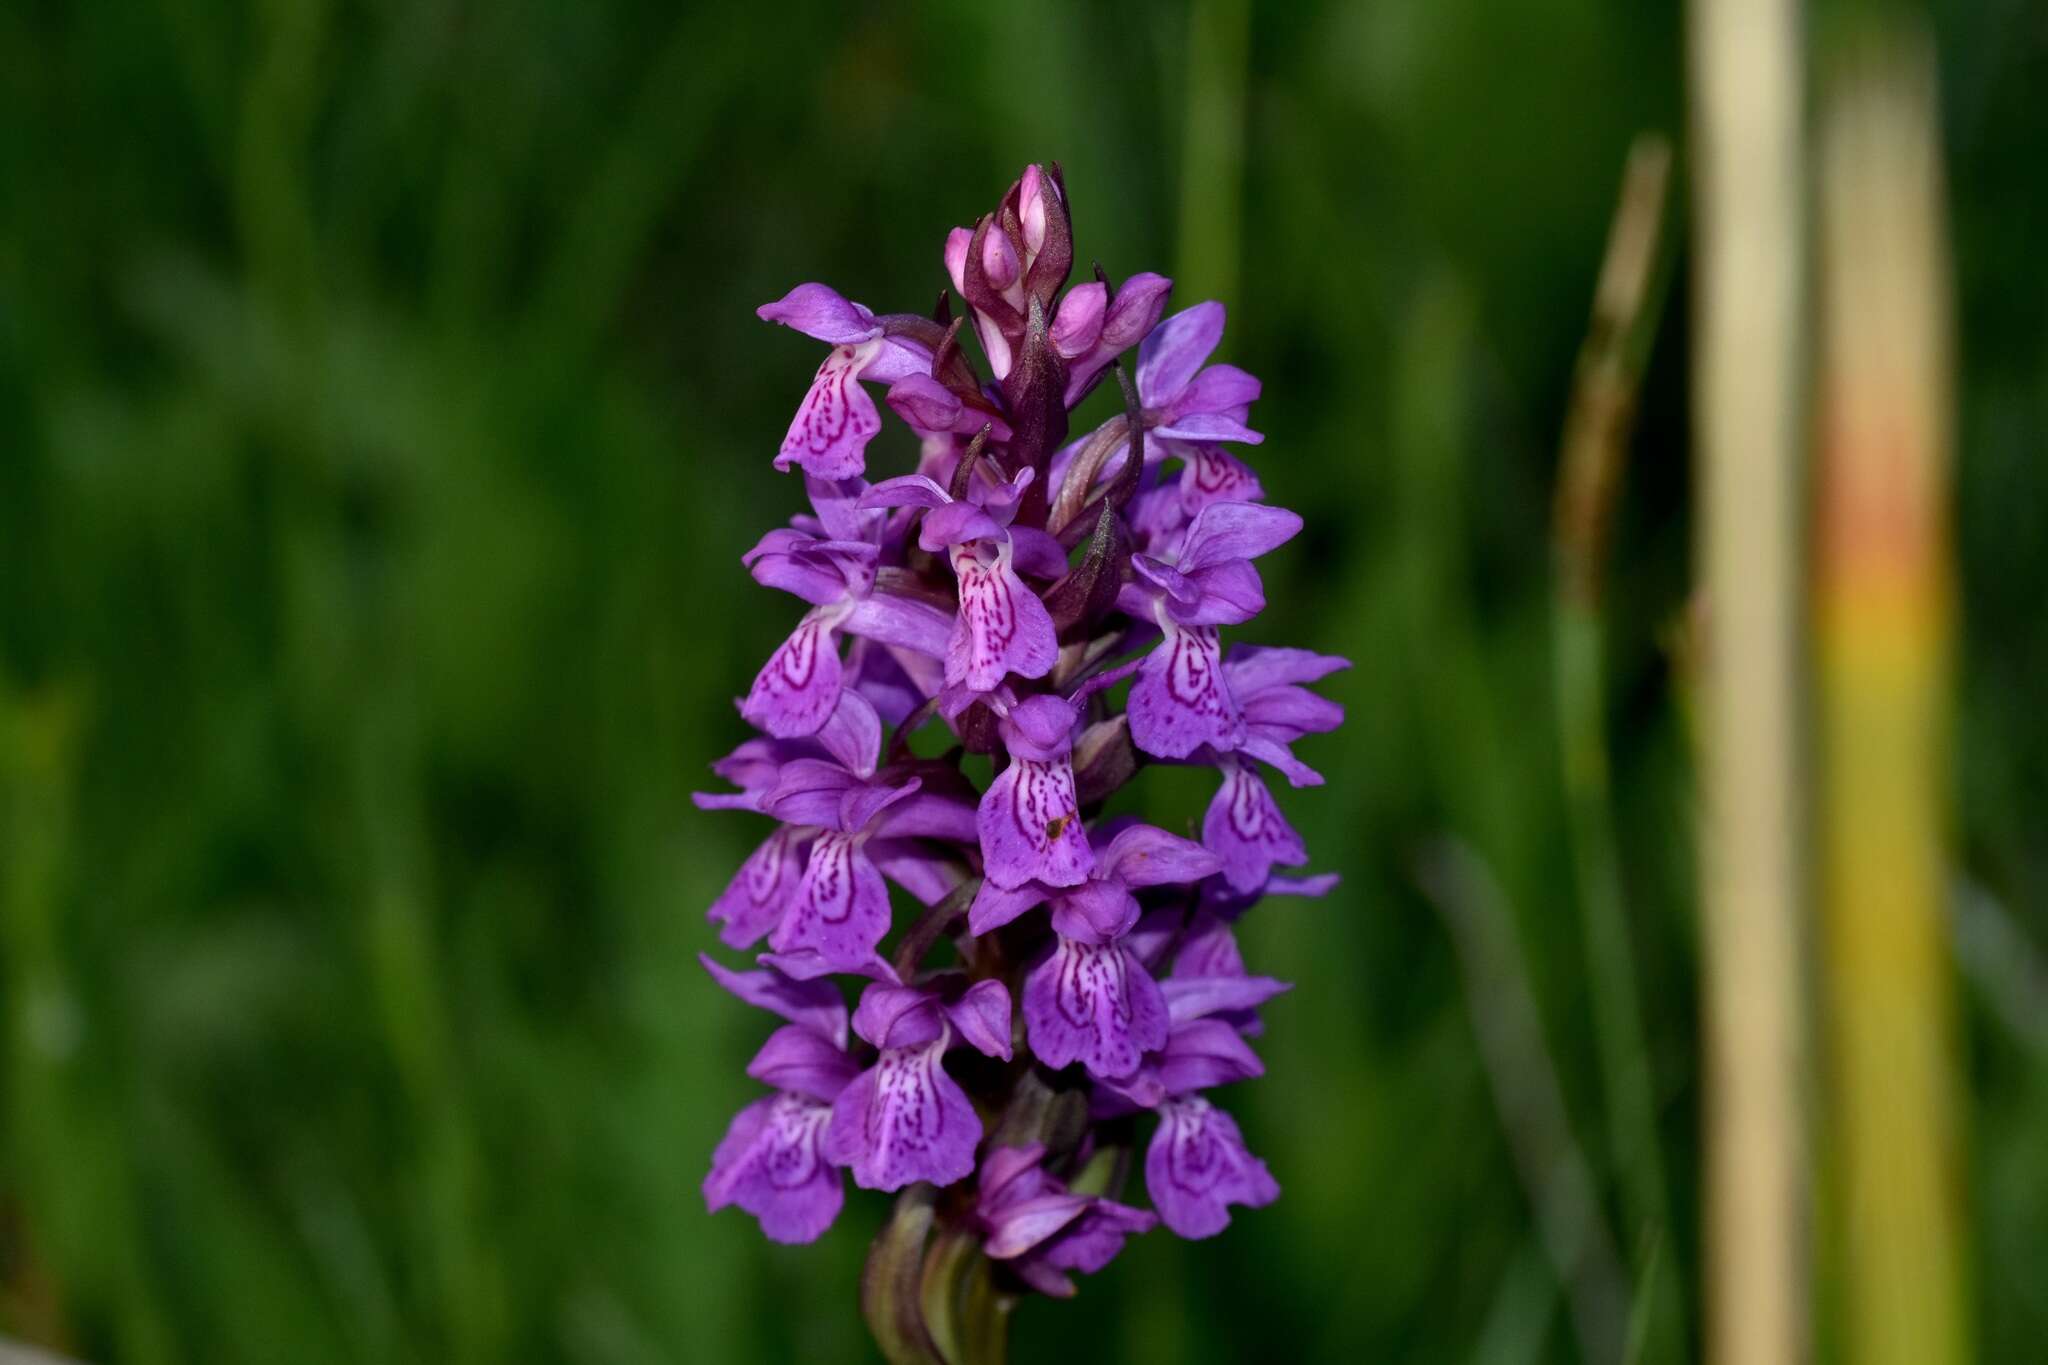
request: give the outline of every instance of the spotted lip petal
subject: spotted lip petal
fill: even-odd
[[[1251,765],[1229,760],[1224,764],[1224,779],[1206,813],[1203,826],[1203,843],[1221,859],[1225,878],[1233,888],[1247,893],[1263,886],[1275,865],[1297,866],[1308,861],[1307,849],[1299,834],[1290,825]]]
[[[760,1100],[740,1111],[714,1154],[711,1170],[703,1184],[703,1195],[711,1212],[735,1204],[757,1217],[766,1236],[779,1243],[807,1243],[819,1237],[834,1221],[844,1200],[843,1177],[824,1157],[820,1146],[832,1112],[828,1106],[796,1095],[786,1094]]]
[[[1047,763],[1017,757],[993,782],[977,807],[977,827],[987,880],[1004,889],[1016,888],[1034,880],[1050,887],[1075,886],[1085,880],[1094,865],[1094,855],[1080,820],[1071,763],[1065,756]]]
[[[1222,670],[1219,639],[1213,626],[1180,626],[1162,608],[1156,613],[1165,638],[1146,659],[1128,700],[1131,738],[1140,750],[1159,758],[1187,758],[1205,743],[1222,752],[1234,749],[1243,735],[1243,721]]]
[[[1011,673],[1030,680],[1049,674],[1058,656],[1057,634],[1044,603],[1017,576],[1007,540],[991,550],[984,541],[956,545],[949,551],[958,584],[960,604],[957,623],[946,653],[946,681],[979,692],[990,692]]]
[[[761,669],[740,711],[747,720],[779,738],[803,737],[816,733],[830,720],[840,698],[843,670],[837,643],[837,628],[845,613],[843,609],[816,608],[807,615]]]
[[[1042,1063],[1058,1069],[1079,1060],[1092,1076],[1108,1079],[1128,1076],[1137,1070],[1145,1053],[1166,1046],[1169,1024],[1167,1006],[1159,986],[1134,955],[1119,943],[1090,945],[1062,938],[1052,955],[1031,973],[1024,990],[1024,1012],[1030,1048]]]
[[[981,1136],[981,1125],[967,1096],[940,1064],[946,1041],[943,1037],[923,1046],[883,1050],[874,1066],[853,1081],[834,1102],[822,1149],[827,1159],[850,1168],[857,1185],[891,1192],[920,1179],[943,1187],[973,1173],[975,1147]]]
[[[884,345],[880,339],[835,347],[822,363],[791,424],[773,463],[781,471],[800,466],[808,475],[827,480],[851,478],[864,473],[866,446],[881,429],[880,414],[873,400],[859,382]]]
[[[888,892],[881,874],[860,846],[856,836],[830,831],[821,834],[813,845],[795,903],[769,940],[776,953],[788,953],[807,948],[816,950],[833,971],[864,970],[889,926]]]
[[[750,856],[706,915],[712,922],[720,925],[720,938],[728,947],[746,949],[779,926],[790,898],[802,880],[808,843],[800,830],[782,825]]]
[[[1248,1152],[1234,1119],[1198,1096],[1166,1101],[1161,1107],[1161,1121],[1146,1154],[1147,1189],[1162,1220],[1174,1233],[1194,1240],[1220,1233],[1230,1223],[1229,1205],[1256,1207],[1272,1203],[1280,1190],[1264,1164]]]

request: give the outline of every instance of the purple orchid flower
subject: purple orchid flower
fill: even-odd
[[[1221,645],[1218,628],[1252,622],[1267,600],[1256,561],[1297,534],[1301,518],[1271,505],[1243,453],[1263,439],[1247,423],[1260,383],[1234,365],[1209,363],[1225,328],[1223,306],[1205,302],[1162,319],[1172,283],[1149,272],[1068,284],[1076,258],[1066,188],[1056,164],[1028,167],[991,212],[947,237],[943,259],[956,291],[930,313],[881,315],[813,283],[758,311],[830,346],[775,460],[802,473],[810,506],[743,556],[755,580],[803,599],[803,616],[756,676],[739,711],[759,731],[713,767],[731,788],[695,796],[700,808],[749,810],[776,823],[709,911],[727,945],[762,952],[746,972],[704,963],[727,990],[785,1019],[747,1068],[771,1092],[740,1111],[717,1149],[703,1192],[710,1207],[742,1206],[778,1241],[815,1239],[842,1207],[848,1170],[859,1187],[957,1186],[901,1200],[893,1223],[867,1273],[883,1355],[923,1358],[917,1313],[942,1301],[971,1317],[975,1296],[950,1293],[975,1248],[1001,1267],[1001,1286],[1063,1297],[1152,1225],[1203,1238],[1279,1192],[1209,1091],[1262,1072],[1249,1043],[1284,983],[1249,969],[1232,926],[1265,895],[1323,895],[1335,880],[1276,875],[1308,855],[1267,788],[1269,767],[1300,787],[1322,782],[1292,745],[1340,723],[1343,709],[1307,688],[1345,662],[1304,650]],[[1197,842],[1099,810],[1147,766],[1161,762],[1215,767],[1220,780]],[[915,472],[869,484],[865,452],[883,420],[870,383],[918,438]],[[1077,434],[1074,409],[1115,365],[1135,368],[1122,411]],[[1155,1114],[1144,1165],[1154,1213],[1117,1202],[1134,1151],[1131,1118]],[[973,330],[994,374],[985,384],[959,344]],[[892,925],[892,885],[914,902],[908,924]],[[835,976],[864,987],[851,1018]]]
[[[985,1236],[984,1251],[991,1259],[1003,1262],[1028,1285],[1052,1297],[1070,1297],[1075,1290],[1067,1271],[1092,1274],[1107,1266],[1121,1250],[1128,1237],[1148,1231],[1159,1221],[1155,1215],[1104,1198],[1074,1193],[1042,1168],[1043,1144],[1025,1146],[996,1148],[983,1160],[973,1217]]]
[[[844,1199],[843,1179],[821,1150],[833,1103],[860,1071],[845,1050],[847,1019],[844,1003],[828,982],[796,982],[771,969],[735,973],[700,955],[706,970],[733,995],[792,1021],[773,1035],[748,1066],[748,1073],[779,1092],[742,1108],[717,1148],[702,1191],[711,1212],[735,1204],[756,1217],[770,1240],[794,1244],[816,1240],[836,1218]]]
[[[1262,442],[1263,436],[1245,425],[1250,404],[1261,395],[1260,381],[1231,364],[1203,365],[1221,339],[1225,321],[1225,306],[1213,301],[1196,305],[1163,321],[1141,344],[1137,386],[1147,425],[1161,440]]]
[[[1295,866],[1309,861],[1305,842],[1286,820],[1250,759],[1259,758],[1281,770],[1295,787],[1321,785],[1322,776],[1295,758],[1289,745],[1306,734],[1333,731],[1343,720],[1343,707],[1300,686],[1350,666],[1347,660],[1303,650],[1236,646],[1222,668],[1225,685],[1238,704],[1244,727],[1234,754],[1222,758],[1223,780],[1204,817],[1203,842],[1222,859],[1225,878],[1236,888],[1246,892],[1264,886],[1275,865]]]
[[[1218,871],[1221,860],[1201,846],[1144,824],[1097,828],[1095,874],[1076,886],[1062,888],[1039,881],[1008,890],[986,880],[970,911],[970,930],[985,934],[1049,899],[1057,943],[1026,979],[1022,1006],[1032,1052],[1048,1067],[1062,1067],[1079,1060],[1091,1075],[1107,1081],[1136,1073],[1145,1054],[1167,1044],[1169,1020],[1167,999],[1139,956],[1124,941],[1141,916],[1134,891],[1143,887],[1196,883]]]
[[[1077,285],[1064,296],[1051,326],[1051,348],[1067,361],[1069,376],[1064,398],[1069,409],[1085,398],[1111,362],[1154,330],[1173,284],[1169,279],[1146,271],[1128,278],[1111,297],[1099,281]]]
[[[844,672],[836,638],[841,631],[935,658],[942,654],[952,625],[945,612],[925,602],[875,589],[878,546],[867,541],[826,540],[792,527],[771,531],[742,559],[759,583],[787,590],[813,605],[794,631],[763,666],[741,708],[743,717],[773,735],[786,738],[812,734],[830,718],[842,688]]]
[[[868,308],[845,299],[824,284],[806,283],[790,291],[783,299],[756,309],[762,320],[781,323],[834,347],[819,368],[773,463],[779,470],[799,466],[817,479],[836,480],[859,476],[865,469],[865,447],[880,429],[879,411],[858,380],[890,384],[930,371],[932,356],[923,345],[905,336],[891,335]]]
[[[927,853],[917,840],[971,838],[973,810],[954,797],[923,790],[917,777],[894,783],[877,776],[880,727],[871,705],[855,692],[843,692],[838,706],[856,720],[846,749],[826,757],[794,756],[778,764],[774,785],[756,796],[756,808],[785,823],[749,861],[713,912],[727,923],[727,942],[745,947],[767,932],[771,946],[794,971],[868,971],[890,920],[884,872],[928,904],[944,897],[958,880],[958,872]],[[795,861],[807,843],[809,852],[791,888]]]
[[[856,691],[840,695],[832,717],[812,737],[797,741],[758,739],[746,741],[712,769],[742,789],[734,793],[696,793],[692,800],[701,809],[743,809],[767,814],[765,802],[778,785],[786,765],[805,759],[832,764],[863,777],[871,774],[881,740],[880,720],[873,706]],[[781,824],[745,862],[706,916],[721,927],[721,938],[729,947],[745,948],[772,931],[802,878],[814,829]]]
[[[835,1098],[822,1149],[828,1160],[850,1168],[862,1188],[895,1190],[920,1179],[944,1186],[971,1174],[982,1127],[965,1093],[941,1065],[955,1034],[984,1054],[1006,1060],[1011,1056],[1010,1000],[1000,981],[982,981],[949,998],[931,990],[876,982],[865,989],[852,1023],[857,1034],[880,1050],[876,1063],[846,1085]]]
[[[1135,616],[1156,622],[1164,638],[1145,662],[1128,702],[1132,739],[1140,749],[1159,758],[1184,759],[1206,743],[1220,752],[1235,749],[1244,735],[1244,719],[1223,670],[1216,625],[1246,622],[1265,607],[1263,585],[1251,560],[1280,546],[1300,530],[1301,518],[1285,509],[1250,503],[1217,503],[1204,508],[1189,525],[1176,563],[1171,565],[1147,555],[1133,555],[1133,567],[1140,579],[1125,587],[1120,602]]]
[[[1019,501],[1035,473],[1027,467],[1001,484],[969,487],[970,497],[956,500],[930,477],[905,475],[874,486],[861,501],[865,507],[913,506],[925,509],[918,544],[929,553],[947,552],[957,580],[960,608],[945,650],[945,682],[977,692],[990,692],[1009,674],[1032,680],[1050,672],[1058,653],[1056,634],[1044,603],[1019,579],[1018,568],[1049,579],[1066,572],[1065,554],[1044,531],[1010,526]]]
[[[1230,1224],[1229,1205],[1264,1206],[1277,1199],[1281,1190],[1263,1162],[1250,1153],[1233,1118],[1201,1095],[1189,1094],[1170,1097],[1159,1105],[1160,1123],[1148,1148],[1145,1167],[1148,1191],[1162,1220],[1176,1234],[1193,1240],[1214,1236]],[[1235,1037],[1226,1025],[1216,1025]]]
[[[1078,713],[1071,703],[1051,695],[1039,695],[1006,709],[997,723],[1011,761],[991,784],[976,811],[977,832],[989,886],[1018,887],[1034,882],[1054,886],[1072,886],[1084,881],[1093,865],[1093,853],[1079,817],[1071,754]]]
[[[1165,1048],[1131,1081],[1115,1087],[1131,1101],[1156,1110],[1160,1121],[1146,1152],[1146,1182],[1154,1207],[1168,1228],[1184,1238],[1199,1239],[1215,1235],[1230,1223],[1229,1205],[1262,1206],[1277,1200],[1280,1189],[1263,1162],[1249,1153],[1235,1120],[1200,1093],[1213,1087],[1263,1075],[1263,1067],[1236,1027],[1220,1017],[1177,1018]],[[1258,999],[1263,986],[1248,982],[1231,1008],[1248,1008],[1241,1001]]]
[[[1212,910],[1197,910],[1182,933],[1170,976],[1161,983],[1171,1019],[1179,1023],[1210,1016],[1225,1021],[1245,1037],[1256,1037],[1264,1031],[1258,1008],[1268,1000],[1292,988],[1289,983],[1248,973],[1228,921]]]

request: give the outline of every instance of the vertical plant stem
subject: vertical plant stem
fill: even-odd
[[[1645,1329],[1659,1359],[1676,1359],[1682,1352],[1684,1314],[1680,1286],[1669,1256],[1653,1257],[1649,1251],[1671,1232],[1665,1176],[1656,1130],[1653,1080],[1644,1030],[1611,801],[1605,728],[1604,641],[1602,603],[1606,534],[1625,463],[1641,379],[1661,308],[1671,150],[1664,137],[1645,134],[1631,150],[1596,290],[1587,338],[1580,352],[1561,447],[1554,536],[1553,690],[1563,782],[1606,1103],[1608,1141],[1627,1213],[1624,1248],[1641,1240],[1637,1268],[1652,1286]]]
[[[1176,277],[1199,295],[1234,305],[1239,266],[1245,94],[1249,21],[1248,0],[1194,0],[1188,15],[1187,111],[1180,200],[1180,254]]]
[[[1826,101],[1820,168],[1822,327],[1814,613],[1823,783],[1820,809],[1826,1014],[1830,1069],[1831,1190],[1841,1220],[1830,1242],[1841,1258],[1846,1357],[1870,1365],[1946,1365],[1967,1358],[1956,1161],[1953,988],[1944,914],[1953,579],[1947,522],[1951,406],[1947,266],[1931,64],[1924,46],[1884,34],[1849,54]]]
[[[1700,868],[1703,902],[1708,1343],[1710,1358],[1732,1365],[1773,1365],[1802,1358],[1806,1348],[1805,1182],[1800,1094],[1803,981],[1797,841],[1802,811],[1795,640],[1798,607],[1796,522],[1803,300],[1802,60],[1794,0],[1692,0],[1690,19],[1696,269],[1695,417],[1700,540],[1709,637],[1703,657]]]

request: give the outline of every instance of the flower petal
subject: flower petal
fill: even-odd
[[[985,1055],[1007,1061],[1012,1057],[1012,1017],[1009,993],[1000,981],[990,979],[975,983],[959,999],[944,1007],[947,1016],[967,1043]]]
[[[1011,755],[1038,761],[1052,761],[1069,756],[1072,748],[1072,730],[1079,716],[1072,703],[1055,695],[1039,694],[1025,699],[1009,709],[999,722],[999,733]]]
[[[1303,523],[1299,515],[1287,509],[1260,503],[1217,502],[1204,507],[1188,526],[1177,567],[1186,574],[1230,560],[1248,560],[1267,553],[1285,543],[1301,530]]]
[[[1198,881],[1220,870],[1220,861],[1215,854],[1194,841],[1173,835],[1151,825],[1135,824],[1119,832],[1110,843],[1101,860],[1103,876],[1112,877],[1133,888]]]
[[[1061,937],[1085,944],[1105,944],[1122,937],[1135,927],[1140,915],[1138,903],[1121,882],[1105,877],[1093,877],[1055,899],[1051,920],[1054,929]]]
[[[1031,1052],[1047,1067],[1059,1068],[1080,1060],[1092,1076],[1107,1079],[1127,1076],[1136,1071],[1146,1052],[1166,1045],[1169,1023],[1165,1001],[1158,985],[1137,959],[1119,943],[1088,945],[1061,938],[1057,949],[1027,977],[1022,1004]]]
[[[1306,684],[1350,667],[1350,661],[1341,657],[1320,655],[1305,649],[1238,644],[1233,646],[1224,666],[1234,692],[1241,698],[1248,698],[1268,688],[1288,684]]]
[[[1298,833],[1288,823],[1252,766],[1233,761],[1225,765],[1223,782],[1206,811],[1203,828],[1203,843],[1222,859],[1224,878],[1239,892],[1253,891],[1264,885],[1275,864],[1294,866],[1308,861],[1307,850]]]
[[[810,475],[823,480],[846,479],[864,472],[866,444],[881,430],[879,411],[858,380],[884,344],[879,339],[854,345],[838,345],[821,364],[773,462],[779,470],[800,466]]]
[[[847,1043],[848,1017],[846,1006],[837,988],[825,981],[798,981],[773,968],[735,972],[700,952],[699,961],[718,984],[744,1002],[763,1008],[807,1029],[843,1050]]]
[[[1260,396],[1262,385],[1258,379],[1240,368],[1229,364],[1216,364],[1202,368],[1182,390],[1172,406],[1176,418],[1192,414],[1230,413],[1234,410],[1240,413]]]
[[[919,839],[872,837],[866,846],[868,856],[887,879],[902,887],[925,906],[936,905],[955,889],[963,879],[956,857],[934,852],[930,845]]]
[[[1151,331],[1141,345],[1137,380],[1140,397],[1147,408],[1169,408],[1219,343],[1225,326],[1225,308],[1220,302],[1210,301],[1195,305],[1167,319]]]
[[[1045,902],[1047,892],[1044,887],[1029,881],[1016,888],[1004,888],[985,878],[968,913],[970,933],[978,935],[986,934],[1012,921],[1023,913]]]
[[[712,1211],[735,1204],[757,1217],[766,1236],[780,1243],[812,1242],[832,1224],[844,1201],[843,1177],[823,1158],[820,1144],[832,1111],[826,1106],[796,1095],[780,1095],[748,1105],[735,1119],[713,1157],[712,1168],[702,1186],[707,1205]]]
[[[1186,758],[1206,742],[1222,752],[1234,748],[1243,734],[1243,722],[1222,673],[1217,633],[1214,626],[1180,626],[1162,611],[1156,612],[1166,638],[1148,655],[1130,694],[1127,710],[1133,744],[1144,752],[1160,758]]]
[[[927,991],[913,987],[877,982],[864,989],[852,1020],[855,1033],[880,1049],[922,1047],[939,1039],[943,1031],[942,1013],[934,997]]]
[[[1045,1194],[1006,1205],[989,1216],[990,1231],[982,1250],[992,1259],[1005,1260],[1025,1254],[1079,1218],[1093,1201],[1087,1196],[1068,1194]]]
[[[813,282],[798,285],[778,301],[758,307],[756,315],[766,321],[780,323],[811,337],[834,345],[862,343],[880,336],[883,330],[866,307],[846,299],[824,284]]]
[[[943,1039],[920,1048],[886,1049],[873,1067],[851,1083],[834,1104],[822,1147],[827,1159],[850,1167],[858,1186],[891,1192],[920,1179],[945,1186],[971,1175],[982,1125],[966,1095],[942,1067]]]
[[[843,1050],[805,1026],[790,1024],[775,1031],[748,1065],[746,1074],[777,1090],[802,1095],[829,1105],[862,1068]]]
[[[1187,574],[1187,581],[1196,594],[1192,607],[1182,607],[1177,601],[1172,608],[1175,618],[1186,625],[1211,625],[1240,624],[1251,620],[1263,610],[1266,604],[1262,580],[1257,570],[1248,560],[1227,560]]]
[[[1176,1025],[1159,1061],[1159,1077],[1169,1095],[1182,1095],[1263,1075],[1263,1065],[1233,1025],[1221,1019],[1203,1018]]]
[[[1042,1252],[1043,1260],[1052,1267],[1088,1274],[1096,1273],[1108,1265],[1121,1251],[1127,1237],[1148,1231],[1160,1221],[1155,1214],[1126,1206],[1107,1199],[1095,1198],[1082,1215],[1049,1240]]]
[[[805,836],[791,826],[781,826],[750,855],[706,914],[710,921],[721,926],[719,939],[731,948],[745,949],[778,927],[794,891],[802,879],[806,857]],[[723,970],[706,961],[707,969],[737,995],[741,991],[718,974]]]
[[[1172,280],[1152,272],[1139,272],[1127,279],[1117,290],[1106,315],[1100,345],[1112,348],[1112,355],[1120,353],[1152,332],[1157,324],[1172,287]]]
[[[1245,1014],[1291,988],[1290,984],[1270,977],[1241,975],[1192,977],[1175,975],[1160,983],[1172,1022],[1179,1024],[1215,1016],[1228,1016],[1234,1033],[1239,1020],[1248,1023]],[[1204,1085],[1220,1083],[1211,1080]],[[1204,1088],[1189,1085],[1187,1089]]]
[[[860,496],[858,505],[863,509],[870,509],[909,506],[929,509],[945,506],[953,502],[946,490],[930,477],[920,474],[910,474],[889,478],[871,486]]]
[[[959,397],[929,374],[914,374],[896,382],[887,392],[886,400],[893,411],[921,435],[953,433],[964,418],[965,408]],[[978,429],[980,420],[973,424]]]
[[[950,547],[981,540],[990,540],[1003,536],[1003,528],[987,509],[976,503],[964,500],[950,503],[927,513],[919,529],[919,546],[929,552],[937,553]]]
[[[863,970],[874,957],[874,949],[889,928],[890,913],[887,889],[881,874],[850,835],[827,831],[815,842],[794,904],[769,940],[777,954],[813,947],[835,971]]]
[[[990,691],[1011,672],[1025,678],[1040,678],[1050,672],[1058,656],[1056,633],[1044,603],[1022,583],[1012,568],[1009,545],[1002,543],[991,560],[973,546],[956,546],[951,553],[961,602],[957,623],[946,654],[946,677],[948,684],[962,684],[976,692]]]
[[[1235,1120],[1203,1098],[1168,1100],[1161,1108],[1161,1121],[1148,1149],[1146,1164],[1147,1189],[1166,1227],[1183,1237],[1197,1239],[1215,1235],[1230,1223],[1229,1204],[1257,1207],[1272,1203],[1280,1190],[1264,1164],[1247,1151]]]
[[[1250,467],[1219,447],[1211,445],[1180,447],[1184,462],[1178,490],[1182,507],[1191,516],[1214,502],[1257,501],[1264,497],[1264,490]]]
[[[782,739],[814,735],[831,717],[840,697],[842,666],[835,635],[839,614],[826,607],[811,611],[762,667],[741,707],[742,715],[751,723]]]
[[[1099,281],[1076,285],[1061,300],[1050,330],[1051,347],[1064,359],[1073,360],[1091,351],[1100,339],[1107,310],[1107,290]]]
[[[842,686],[838,703],[827,723],[815,734],[815,739],[848,773],[860,777],[872,776],[879,755],[881,735],[881,719],[874,704],[858,692]]]
[[[1079,816],[1071,764],[1064,756],[1048,763],[1018,757],[994,780],[977,807],[977,826],[987,879],[999,886],[1010,889],[1034,880],[1050,887],[1074,886],[1085,880],[1095,861]]]

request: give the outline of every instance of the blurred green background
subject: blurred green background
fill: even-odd
[[[1689,588],[1684,257],[1657,342],[1617,524],[1606,665],[1618,823],[1673,1226],[1628,1228],[1615,1187],[1551,709],[1549,495],[1569,383],[1627,143],[1640,128],[1683,131],[1682,14],[1635,0],[1398,0],[1353,4],[760,5],[727,11],[643,3],[16,1],[0,9],[0,1190],[0,1331],[110,1363],[865,1360],[854,1281],[887,1199],[860,1191],[819,1246],[774,1248],[738,1213],[707,1217],[697,1187],[768,1025],[702,977],[703,910],[762,830],[753,817],[697,813],[687,796],[744,730],[731,705],[795,611],[746,579],[737,556],[801,500],[768,463],[817,355],[751,309],[812,278],[885,311],[930,305],[944,232],[991,206],[1028,159],[1064,162],[1082,260],[1175,275],[1177,302],[1229,301],[1224,357],[1265,378],[1256,467],[1309,530],[1265,566],[1274,606],[1246,636],[1349,654],[1346,729],[1302,747],[1330,785],[1280,798],[1342,890],[1323,903],[1275,902],[1246,923],[1247,957],[1300,986],[1268,1011],[1267,1077],[1225,1096],[1286,1193],[1209,1243],[1146,1236],[1069,1304],[1027,1303],[1015,1329],[1018,1360],[1569,1360],[1577,1348],[1491,1099],[1450,937],[1415,882],[1419,852],[1454,839],[1502,888],[1572,1119],[1633,1275],[1652,1262],[1698,1283],[1698,1035],[1685,674],[1670,646]],[[1936,13],[1960,320],[1958,893],[1996,949],[1963,954],[1972,1306],[1985,1359],[2034,1359],[2048,1333],[2048,997],[2027,970],[2048,938],[2048,623],[2048,316],[2035,253],[2048,237],[2048,12],[2027,0],[1985,0]],[[1197,812],[1207,787],[1162,775],[1148,799],[1163,822]],[[872,455],[907,469],[911,438],[894,429]]]

